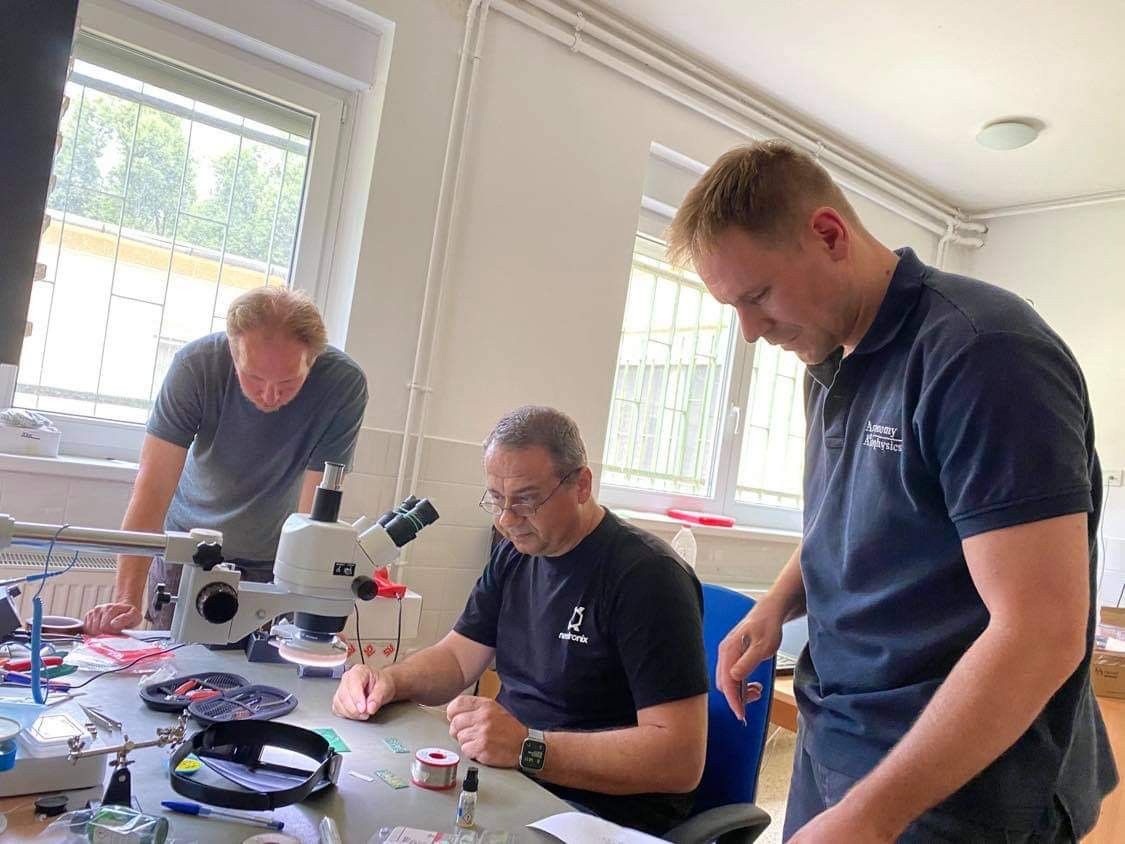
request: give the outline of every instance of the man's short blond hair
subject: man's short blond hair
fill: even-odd
[[[859,219],[851,205],[826,170],[810,156],[780,140],[766,140],[733,149],[723,154],[688,192],[666,234],[669,258],[677,265],[686,266],[711,250],[721,235],[732,226],[777,244],[791,242],[809,214],[817,207],[831,206],[851,223],[858,225]]]
[[[279,333],[287,335],[308,347],[313,359],[324,351],[327,345],[327,332],[322,318],[316,306],[305,293],[278,286],[263,286],[249,291],[236,298],[229,306],[226,323],[226,333],[232,341],[250,332]]]

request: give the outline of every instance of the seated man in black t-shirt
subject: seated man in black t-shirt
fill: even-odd
[[[487,488],[479,506],[491,513],[501,536],[453,631],[440,642],[383,671],[357,665],[344,674],[332,704],[337,715],[365,720],[390,701],[409,700],[431,705],[449,702],[450,732],[468,756],[493,767],[519,767],[560,797],[615,822],[660,835],[688,816],[706,756],[708,678],[702,640],[702,592],[698,580],[666,543],[624,522],[595,502],[585,449],[574,421],[551,407],[523,407],[504,416],[486,440],[484,460]],[[475,682],[494,659],[503,686],[496,701],[460,693]]]

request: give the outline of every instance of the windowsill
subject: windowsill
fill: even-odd
[[[127,461],[113,459],[101,459],[64,455],[52,458],[0,453],[0,472],[13,472],[59,476],[75,478],[133,483],[137,475],[138,464]]]
[[[700,535],[759,541],[774,542],[793,545],[801,540],[801,532],[737,525],[730,527],[703,525],[672,518],[664,514],[625,509],[611,508],[617,515],[642,528],[654,529],[673,527],[689,527],[694,534]]]

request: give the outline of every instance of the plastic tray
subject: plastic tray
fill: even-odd
[[[201,681],[201,685],[195,688],[212,688],[224,693],[248,686],[250,682],[244,677],[233,673],[212,671],[180,676],[147,686],[140,691],[140,696],[148,707],[156,711],[180,713],[192,702],[185,696],[170,697],[176,689],[188,681],[193,679]]]
[[[263,685],[252,685],[225,692],[221,697],[192,702],[186,710],[196,721],[205,726],[219,722],[242,720],[268,720],[290,713],[297,705],[296,695],[284,689]]]

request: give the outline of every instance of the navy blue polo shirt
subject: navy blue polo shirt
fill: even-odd
[[[1089,513],[1091,603],[1085,659],[1023,736],[1008,751],[938,808],[1000,827],[1034,830],[1058,795],[1079,834],[1093,826],[1099,800],[1116,783],[1116,770],[1088,679],[1094,625],[1095,533],[1101,506],[1101,481],[1088,396],[1081,370],[1068,348],[1023,299],[1000,288],[923,265],[910,249],[903,249],[887,293],[869,330],[850,356],[835,355],[809,370],[806,379],[807,446],[804,484],[805,518],[801,563],[809,616],[809,644],[798,663],[796,687],[810,755],[823,766],[855,778],[867,774],[905,734],[962,655],[986,627],[989,615],[971,580],[961,545],[963,539],[988,531],[1072,513]]]

